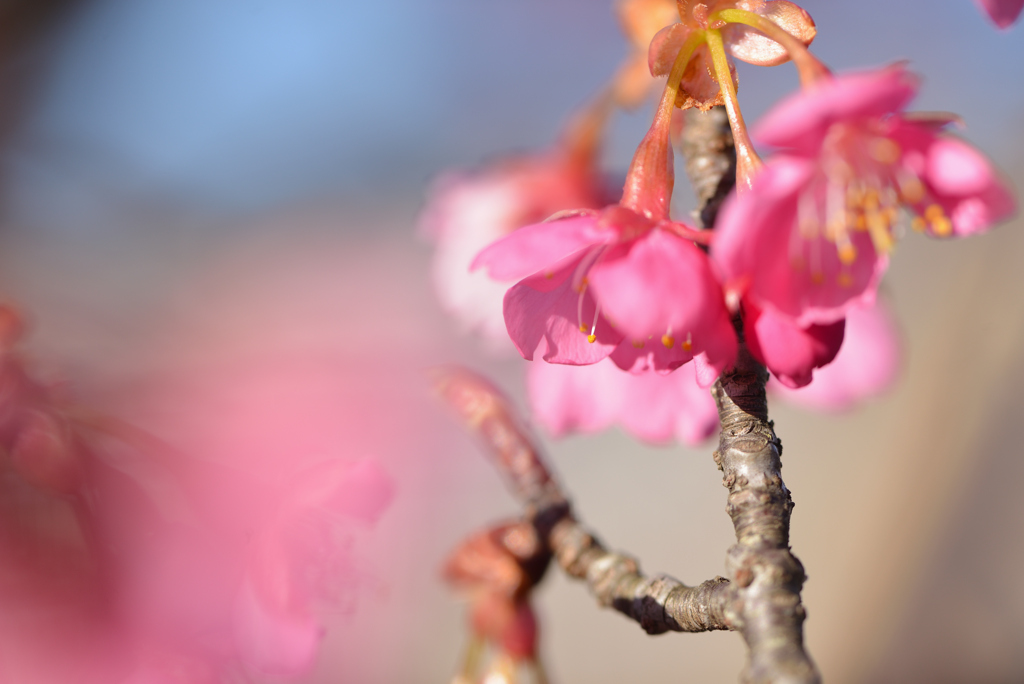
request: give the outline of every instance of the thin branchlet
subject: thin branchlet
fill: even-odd
[[[443,399],[454,408],[464,425],[476,434],[512,493],[520,502],[558,564],[569,576],[584,581],[601,606],[611,607],[636,621],[649,634],[658,634],[670,631],[696,632],[731,628],[726,617],[729,581],[719,576],[692,588],[668,576],[645,577],[634,557],[610,551],[575,518],[569,501],[553,476],[541,451],[510,403],[496,388],[480,376],[461,368],[446,368],[435,372],[435,385]]]

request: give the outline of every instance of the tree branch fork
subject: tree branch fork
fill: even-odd
[[[781,444],[769,419],[765,392],[769,372],[751,356],[744,342],[742,319],[733,319],[740,345],[736,366],[723,374],[712,388],[723,430],[713,459],[722,473],[728,493],[726,509],[735,526],[736,542],[726,553],[726,574],[691,587],[667,575],[645,576],[634,557],[609,550],[578,519],[530,432],[509,401],[484,378],[460,367],[437,370],[435,387],[468,428],[475,433],[542,540],[545,563],[552,558],[571,577],[585,582],[600,606],[613,608],[636,622],[649,634],[730,630],[740,632],[748,646],[749,658],[740,680],[749,683],[816,684],[821,678],[803,646],[804,609],[799,595],[806,577],[802,565],[789,549],[789,530],[793,501],[781,475]],[[689,110],[679,146],[686,158],[686,168],[698,197],[697,217],[704,226],[713,226],[718,209],[735,182],[735,154],[725,114],[716,107],[706,114]]]

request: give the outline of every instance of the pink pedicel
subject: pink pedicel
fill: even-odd
[[[711,393],[697,384],[696,364],[686,364],[671,374],[649,373],[636,374],[624,372],[608,359],[592,365],[576,367],[550,364],[531,364],[527,372],[528,397],[533,416],[553,437],[560,437],[575,433],[596,433],[616,425],[635,438],[651,444],[666,444],[675,441],[692,446],[699,445],[715,434],[719,426],[718,411]]]
[[[900,65],[830,79],[806,89],[777,105],[754,129],[754,139],[780,150],[755,177],[750,191],[731,197],[722,209],[712,243],[712,256],[731,299],[742,297],[761,309],[773,309],[794,319],[800,327],[838,322],[853,308],[870,306],[902,224],[934,237],[957,237],[982,232],[1013,214],[1016,200],[986,157],[964,142],[941,132],[950,117],[915,117],[902,112],[917,90],[917,79]]]
[[[846,321],[845,339],[833,362],[814,372],[814,380],[806,387],[792,390],[773,378],[768,387],[782,400],[813,410],[835,412],[851,409],[882,394],[891,388],[899,375],[902,357],[900,335],[892,314],[879,299],[873,307],[851,310]]]

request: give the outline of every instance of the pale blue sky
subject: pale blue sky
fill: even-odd
[[[418,193],[429,177],[446,166],[472,164],[506,150],[541,146],[552,139],[566,113],[597,89],[625,51],[608,4],[590,0],[442,0],[371,3],[348,0],[100,0],[84,7],[63,31],[40,93],[5,160],[8,214],[25,224],[86,226],[113,221],[124,206],[166,207],[202,216],[258,211],[314,198]],[[804,5],[820,26],[814,51],[837,70],[907,59],[926,78],[917,108],[958,111],[969,124],[965,134],[1007,167],[1021,156],[1019,128],[1024,121],[1024,29],[994,31],[969,0],[865,1],[808,0]],[[749,121],[797,83],[791,66],[772,69],[740,68],[741,98]],[[648,123],[645,113],[620,120],[606,163],[621,168]]]

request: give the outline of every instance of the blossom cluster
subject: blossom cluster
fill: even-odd
[[[920,84],[904,63],[836,76],[807,50],[817,31],[805,10],[787,0],[625,0],[618,9],[633,46],[649,38],[647,88],[667,76],[651,128],[636,150],[617,203],[605,201],[599,173],[574,167],[569,175],[564,158],[596,160],[596,151],[569,154],[565,142],[509,172],[497,168],[447,185],[428,211],[430,231],[438,243],[437,277],[439,284],[486,273],[505,290],[501,314],[509,337],[524,359],[594,370],[531,369],[530,394],[538,420],[557,434],[619,424],[644,440],[697,442],[718,426],[706,388],[734,363],[741,343],[768,368],[784,396],[818,398],[825,409],[847,406],[888,386],[898,370],[895,325],[876,297],[894,246],[908,228],[939,240],[978,234],[1013,215],[1017,205],[1003,178],[980,152],[947,130],[956,117],[907,112]],[[736,148],[736,188],[723,205],[713,230],[693,226],[670,215],[675,159],[672,142],[681,108],[709,109],[724,104]],[[764,67],[793,61],[802,85],[748,130],[736,97],[734,58]],[[633,53],[597,106],[635,106],[641,87]],[[485,209],[482,187],[508,198],[520,193],[523,212],[550,211],[543,221],[527,221],[510,209]],[[497,304],[484,296],[462,307],[442,288],[448,306],[464,316],[495,315]],[[1000,26],[1016,18],[1020,3],[981,3]],[[595,146],[594,116],[581,117],[591,125],[583,139]],[[471,212],[455,207],[454,196],[465,206],[481,199]],[[831,362],[852,370],[824,373]],[[757,148],[775,152],[762,161]]]

